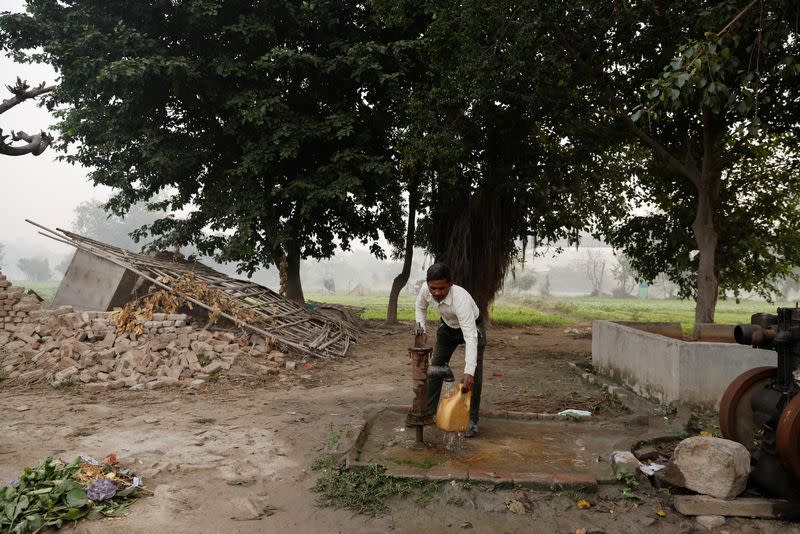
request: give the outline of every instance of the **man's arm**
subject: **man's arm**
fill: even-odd
[[[455,303],[454,310],[457,315],[459,323],[465,343],[465,358],[464,379],[462,383],[466,392],[471,388],[472,382],[477,364],[477,358],[478,332],[476,322],[477,319],[474,313],[471,300],[469,299],[460,299]]]
[[[428,332],[426,326],[427,309],[429,305],[429,292],[426,284],[423,284],[418,293],[415,306],[415,319],[416,323],[421,325],[424,331]]]

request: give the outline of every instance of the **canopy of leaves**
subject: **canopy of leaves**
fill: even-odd
[[[578,128],[568,135],[570,142],[596,160],[625,162],[600,166],[600,179],[624,175],[630,180],[620,192],[619,202],[626,204],[627,214],[611,223],[606,218],[600,228],[610,243],[628,256],[635,271],[651,282],[662,270],[679,286],[682,297],[697,296],[698,246],[694,223],[701,191],[713,201],[712,223],[718,238],[714,268],[721,292],[756,291],[766,296],[775,290],[774,280],[789,274],[800,261],[800,211],[795,192],[800,186],[796,141],[800,123],[797,93],[800,71],[798,59],[797,3],[788,1],[743,3],[725,0],[709,2],[575,3],[552,3],[542,25],[549,28],[554,48],[540,51],[544,57],[552,56],[555,68],[564,64],[555,57],[559,48],[568,54],[570,68],[565,71],[565,84],[576,89],[565,97],[577,97],[574,107],[595,132],[590,139]]]
[[[387,50],[370,39],[370,13],[362,3],[208,0],[138,2],[92,0],[64,3],[53,0],[29,0],[27,14],[6,14],[0,17],[0,46],[15,53],[18,59],[51,63],[61,75],[59,87],[46,101],[58,114],[59,149],[76,148],[64,158],[91,168],[91,180],[116,190],[108,206],[118,215],[164,191],[169,197],[152,207],[190,211],[185,218],[164,217],[148,228],[160,237],[156,244],[171,246],[196,243],[200,253],[238,262],[246,272],[275,261],[289,246],[305,257],[323,258],[357,240],[369,244],[375,254],[383,254],[378,242],[382,231],[395,242],[402,233],[401,197],[388,138],[391,116],[380,103],[392,77],[384,76],[382,60]]]

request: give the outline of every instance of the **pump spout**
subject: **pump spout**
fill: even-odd
[[[452,371],[450,367],[446,365],[442,366],[429,366],[427,372],[428,378],[437,377],[441,377],[444,381],[449,382],[453,382],[455,379]]]

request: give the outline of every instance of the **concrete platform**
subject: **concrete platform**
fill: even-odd
[[[610,321],[594,321],[592,331],[592,364],[598,371],[620,381],[641,396],[667,404],[674,402],[695,404],[711,409],[717,409],[724,391],[734,378],[747,370],[764,365],[776,365],[776,353],[771,350],[755,349],[737,344],[714,342],[688,341],[662,336],[633,327],[630,323],[622,324]]]
[[[541,489],[571,488],[593,491],[599,483],[614,482],[610,461],[612,450],[629,450],[640,438],[646,427],[610,422],[595,422],[588,420],[571,421],[549,414],[528,414],[514,413],[512,418],[502,412],[482,411],[479,437],[469,439],[444,433],[434,426],[425,427],[425,446],[421,450],[415,447],[414,430],[404,426],[407,407],[390,406],[375,409],[367,415],[347,456],[347,467],[354,470],[367,465],[382,464],[392,476],[437,480],[458,480],[507,486],[519,485]]]

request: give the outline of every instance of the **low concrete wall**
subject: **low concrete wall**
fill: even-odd
[[[610,321],[594,321],[592,333],[592,364],[603,373],[618,379],[638,394],[665,404],[675,402],[699,404],[708,408],[718,409],[721,397],[730,382],[737,376],[747,370],[764,365],[776,365],[776,352],[727,343],[690,342],[664,337]]]

